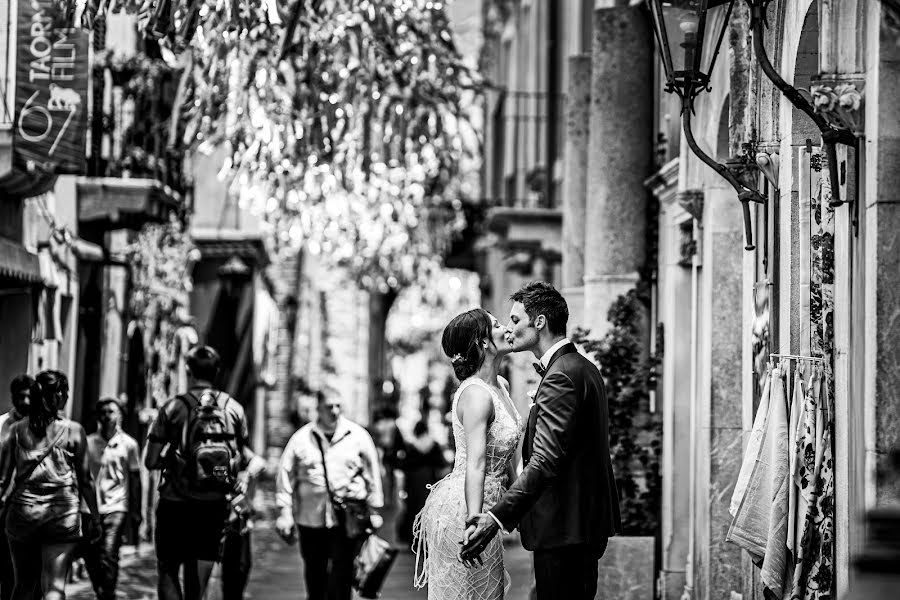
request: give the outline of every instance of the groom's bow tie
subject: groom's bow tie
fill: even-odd
[[[540,362],[534,362],[533,366],[536,372],[540,377],[544,377],[546,370],[542,365]]]

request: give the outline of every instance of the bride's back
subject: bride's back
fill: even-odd
[[[475,385],[486,390],[492,398],[494,415],[487,432],[486,459],[485,471],[486,477],[501,478],[505,476],[508,464],[516,451],[521,431],[521,421],[520,416],[511,414],[508,406],[512,406],[508,393],[504,389],[505,400],[500,397],[500,392],[479,378],[471,377],[462,382],[454,395],[451,411],[451,420],[456,450],[453,472],[465,474],[467,455],[467,442],[465,430],[457,412],[458,402],[463,392],[470,386]]]

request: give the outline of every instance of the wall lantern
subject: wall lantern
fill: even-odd
[[[710,78],[723,41],[735,0],[646,0],[651,14],[653,27],[666,76],[666,92],[677,94],[681,99],[682,123],[686,141],[694,154],[723,177],[735,190],[742,205],[747,250],[754,250],[749,202],[765,203],[764,197],[756,190],[745,186],[728,167],[718,162],[702,150],[693,135],[691,121],[694,111],[694,100],[701,92],[710,90]],[[718,26],[722,29],[713,31],[707,37],[707,17],[709,9],[724,5],[726,13]],[[713,48],[704,48],[704,39],[715,40]]]

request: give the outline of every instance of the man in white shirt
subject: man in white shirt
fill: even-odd
[[[122,407],[117,399],[105,396],[96,403],[95,408],[98,419],[99,431],[88,436],[87,450],[89,466],[95,482],[102,535],[97,543],[84,545],[83,550],[86,566],[95,590],[98,600],[114,600],[119,568],[119,553],[128,516],[135,525],[141,521],[140,449],[137,441],[121,429]]]
[[[292,541],[295,525],[299,532],[300,552],[304,562],[308,600],[350,600],[353,563],[358,540],[349,537],[335,510],[331,495],[340,499],[365,501],[372,510],[383,506],[383,495],[378,453],[370,434],[361,426],[342,416],[342,402],[336,395],[319,392],[316,421],[305,425],[293,435],[282,454],[277,481],[277,502],[282,512],[276,524],[279,532],[286,540]],[[372,514],[372,524],[376,529],[382,522],[380,516]]]
[[[10,396],[12,407],[8,412],[0,416],[0,444],[6,444],[10,434],[12,425],[27,415],[29,409],[31,389],[35,381],[26,374],[21,374],[12,379],[10,386]],[[7,600],[11,599],[14,580],[14,573],[6,535],[5,518],[6,514],[4,510],[0,515],[0,558],[0,600]],[[0,490],[0,496],[5,500],[10,490]]]

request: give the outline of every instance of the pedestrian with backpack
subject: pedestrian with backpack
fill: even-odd
[[[215,389],[213,384],[220,367],[219,355],[212,347],[200,346],[191,350],[187,355],[188,391],[171,399],[161,408],[149,431],[145,457],[145,467],[162,471],[157,510],[155,538],[158,569],[158,597],[162,600],[200,600],[204,595],[214,564],[221,560],[222,544],[231,498],[235,494],[238,470],[253,453],[249,448],[249,432],[243,407],[226,393]],[[183,586],[178,577],[183,567]]]

